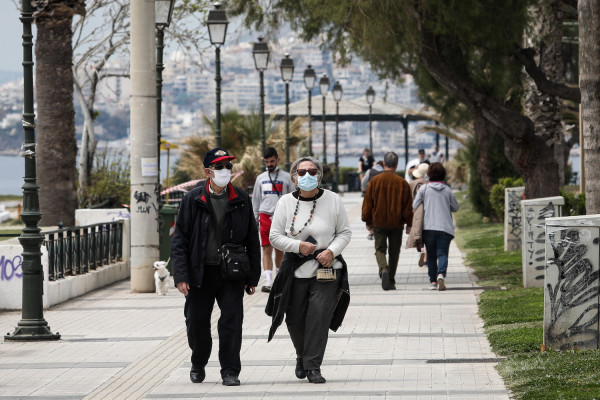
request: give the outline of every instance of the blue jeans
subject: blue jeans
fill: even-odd
[[[438,274],[442,274],[445,278],[448,264],[448,256],[450,243],[454,236],[442,231],[428,230],[423,230],[422,237],[426,248],[428,269],[428,273],[430,282],[436,282]]]

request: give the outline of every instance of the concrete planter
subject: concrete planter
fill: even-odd
[[[522,239],[521,202],[522,197],[525,189],[524,187],[505,188],[504,222],[504,251],[513,251],[521,249]]]
[[[599,286],[600,252],[600,215],[589,215],[546,219],[546,239],[545,252],[546,262],[544,298],[544,346],[559,350],[572,349],[600,349],[600,339],[599,313],[600,305]]]
[[[523,283],[525,288],[534,287],[543,287],[544,281],[545,259],[545,222],[547,218],[560,217],[562,212],[562,205],[564,205],[564,198],[560,196],[553,197],[541,198],[521,201],[522,233],[522,255]]]

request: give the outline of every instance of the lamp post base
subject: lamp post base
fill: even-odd
[[[61,336],[58,332],[55,334],[50,331],[50,329],[45,320],[31,320],[27,321],[20,321],[12,334],[8,332],[4,337],[4,341],[44,341],[59,340]]]

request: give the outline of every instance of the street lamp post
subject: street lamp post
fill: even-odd
[[[176,0],[155,0],[155,23],[157,35],[156,50],[156,63],[157,113],[157,152],[158,158],[157,162],[158,170],[158,192],[161,193],[160,170],[161,129],[162,86],[162,72],[164,69],[163,59],[164,39],[164,31],[170,24],[172,16],[174,1]],[[158,196],[159,209],[162,204],[161,197]]]
[[[264,157],[266,145],[265,123],[264,104],[264,99],[265,95],[264,90],[264,72],[268,65],[270,53],[267,43],[263,42],[263,38],[259,37],[257,43],[254,43],[253,50],[253,56],[256,68],[259,72],[260,80],[260,97],[261,119],[261,155],[263,169],[265,168]]]
[[[25,224],[19,240],[23,248],[22,259],[22,317],[13,333],[4,336],[5,341],[31,341],[54,340],[60,339],[60,333],[53,334],[43,316],[43,270],[41,262],[41,248],[44,238],[40,231],[38,224],[42,216],[39,208],[38,185],[36,181],[36,151],[33,76],[33,59],[32,55],[33,39],[32,30],[33,12],[30,0],[22,0],[21,19],[23,27],[23,43],[24,101],[23,121],[24,135],[23,155],[25,159],[25,173],[23,189],[23,210],[21,214],[21,218]]]
[[[281,61],[280,67],[282,79],[285,83],[285,89],[286,121],[286,137],[285,141],[286,161],[286,170],[290,171],[289,170],[291,165],[290,161],[290,157],[289,118],[289,84],[292,80],[294,71],[294,65],[293,61],[286,52],[285,57]]]
[[[330,83],[328,76],[324,73],[319,82],[319,85],[322,97],[322,103],[323,125],[323,161],[324,167],[327,163],[327,152],[326,129],[326,98]]]
[[[220,60],[220,48],[225,42],[228,23],[225,11],[220,9],[222,4],[217,1],[214,5],[214,9],[209,12],[206,23],[208,26],[211,44],[215,46],[215,51],[216,59],[215,63],[216,67],[215,77],[216,85],[216,106],[215,137],[216,147],[221,147],[221,89]]]
[[[314,87],[316,80],[316,75],[314,69],[309,64],[304,73],[304,80],[305,86],[308,91],[308,120],[309,126],[308,149],[308,156],[313,156],[312,147],[312,118],[311,111],[312,107],[311,103],[312,97],[312,90]]]
[[[333,190],[338,193],[339,175],[339,103],[342,97],[343,91],[341,84],[337,80],[333,88],[333,93],[334,99],[336,103],[336,124],[335,147],[335,169]]]
[[[374,103],[375,97],[375,92],[371,85],[367,90],[366,93],[366,98],[367,102],[369,105],[369,140],[370,154],[373,155],[373,147],[372,126],[372,104]]]

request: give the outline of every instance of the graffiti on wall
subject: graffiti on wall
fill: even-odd
[[[22,255],[17,255],[13,257],[0,256],[0,281],[10,281],[15,278],[22,278],[23,273],[22,270]]]
[[[545,219],[550,218],[555,216],[555,208],[552,202],[536,212],[534,207],[527,207],[525,219],[528,227],[526,232],[525,243],[525,247],[524,251],[526,263],[530,271],[535,270],[535,279],[544,281],[545,259]]]
[[[506,250],[511,251],[520,249],[522,240],[521,236],[522,232],[521,219],[521,208],[520,204],[522,191],[507,190],[508,199],[507,200],[508,205],[507,208],[507,215],[508,233],[506,242],[507,242]]]
[[[557,232],[549,233],[548,237],[552,250],[552,254],[548,261],[548,273],[555,277],[551,281],[546,281],[546,314],[549,318],[544,330],[544,338],[547,345],[558,349],[579,348],[598,348],[599,332],[598,328],[599,306],[598,298],[599,276],[599,271],[586,256],[589,249],[598,252],[599,239],[596,237],[587,243],[581,240],[580,231],[573,229],[563,229]]]

